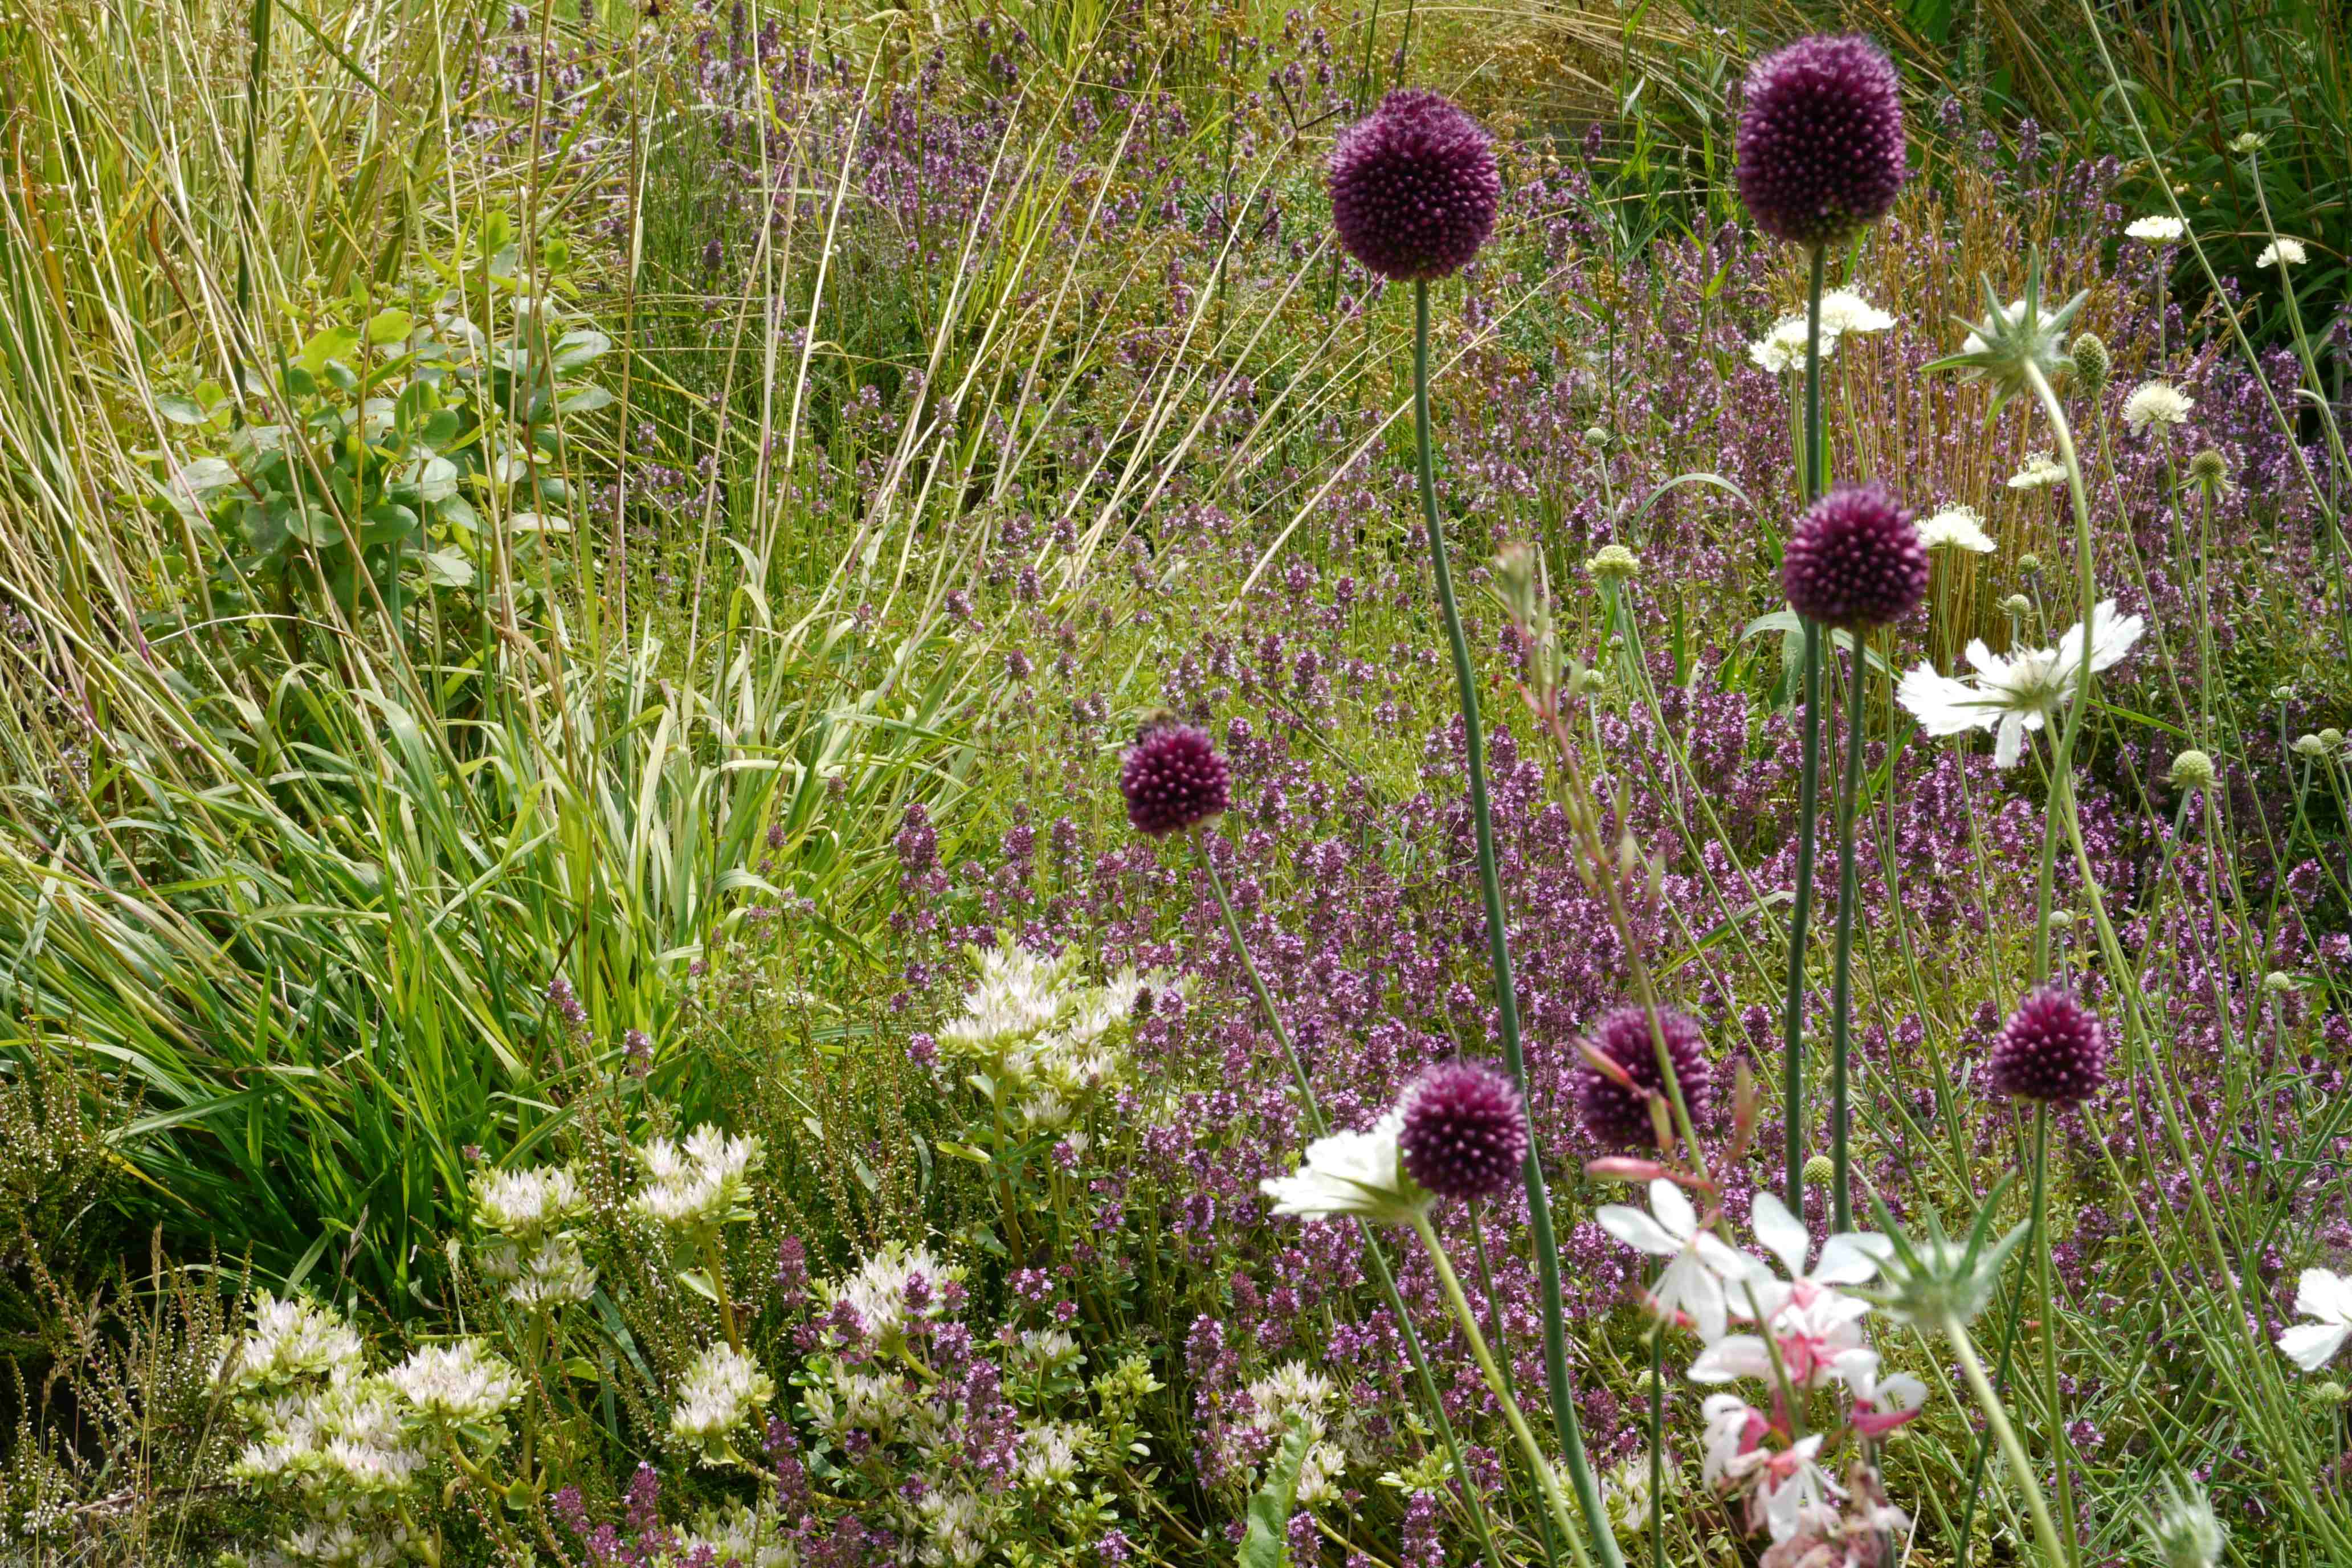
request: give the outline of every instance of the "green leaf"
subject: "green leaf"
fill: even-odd
[[[719,1302],[719,1297],[709,1273],[701,1268],[680,1270],[677,1277],[679,1282],[696,1294],[715,1304]]]
[[[565,333],[555,345],[551,363],[558,373],[569,371],[588,363],[610,351],[613,342],[607,335],[592,329],[583,329]]]
[[[315,376],[324,373],[329,363],[349,354],[359,346],[359,334],[348,326],[336,326],[322,330],[307,341],[296,359],[296,365]]]
[[[389,309],[378,313],[367,322],[365,331],[368,343],[380,345],[395,342],[406,338],[413,331],[414,321],[409,312],[396,309]]]
[[[182,395],[165,393],[155,399],[156,411],[168,419],[180,425],[197,425],[205,423],[208,417],[205,410],[191,398]]]
[[[586,413],[607,406],[614,401],[614,395],[605,387],[592,384],[579,388],[562,396],[556,405],[559,411],[567,415]]]
[[[1264,1483],[1249,1501],[1245,1520],[1245,1532],[1239,1549],[1238,1568],[1289,1568],[1288,1522],[1295,1510],[1297,1488],[1310,1444],[1306,1422],[1295,1417],[1279,1448],[1268,1462]]]

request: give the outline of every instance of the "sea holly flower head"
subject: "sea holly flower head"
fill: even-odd
[[[1337,1132],[1310,1143],[1299,1169],[1290,1176],[1263,1180],[1260,1190],[1274,1202],[1273,1214],[1307,1218],[1360,1217],[1376,1223],[1408,1224],[1425,1212],[1434,1195],[1420,1186],[1406,1171],[1400,1144],[1404,1124],[1402,1110],[1391,1107],[1369,1131]]]
[[[1953,735],[1970,730],[1998,730],[1995,763],[2005,770],[2021,760],[2024,732],[2042,729],[2049,718],[2074,699],[2085,658],[2094,674],[2113,667],[2129,652],[2146,626],[2142,616],[2120,615],[2113,599],[2096,605],[2089,629],[2077,622],[2053,647],[1994,655],[1980,638],[1970,641],[1965,655],[1976,672],[1974,681],[1943,675],[1923,662],[1904,676],[1896,698],[1930,735]]]
[[[1958,1238],[1947,1234],[1931,1206],[1921,1205],[1922,1225],[1907,1232],[1897,1225],[1882,1200],[1874,1199],[1890,1252],[1881,1262],[1882,1287],[1872,1293],[1877,1304],[1900,1321],[1931,1331],[1965,1328],[1989,1305],[2007,1259],[2030,1231],[2031,1222],[2021,1222],[1995,1241],[1990,1234],[2000,1200],[2015,1179],[2014,1173],[1998,1184],[1980,1205],[1968,1231]]]
[[[2309,1268],[2300,1274],[2294,1305],[2297,1312],[2316,1321],[2294,1324],[2283,1331],[2277,1342],[2281,1351],[2305,1372],[2315,1372],[2335,1358],[2352,1336],[2352,1279],[2319,1268]]]
[[[1723,1337],[1731,1310],[1725,1281],[1751,1279],[1761,1268],[1700,1225],[1697,1213],[1683,1192],[1671,1181],[1661,1177],[1649,1184],[1650,1212],[1621,1205],[1602,1205],[1593,1216],[1611,1236],[1641,1252],[1671,1260],[1650,1291],[1647,1304],[1660,1319],[1693,1327],[1710,1344]]]
[[[2014,397],[2030,390],[2033,372],[2054,383],[2072,364],[2065,352],[2066,330],[2089,297],[2086,289],[2054,309],[2042,300],[2041,261],[2037,251],[2030,259],[2023,297],[2003,305],[1988,278],[1981,280],[1988,312],[1980,321],[1958,322],[1969,333],[1960,352],[1928,363],[1927,370],[1954,369],[1968,378],[1982,380],[1990,385],[1995,413]]]

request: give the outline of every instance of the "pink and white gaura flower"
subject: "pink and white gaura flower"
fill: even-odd
[[[1732,1334],[1712,1342],[1689,1370],[1695,1382],[1723,1383],[1748,1376],[1769,1382],[1785,1374],[1792,1389],[1816,1388],[1839,1380],[1838,1357],[1864,1347],[1861,1320],[1870,1311],[1870,1304],[1838,1289],[1868,1281],[1892,1249],[1883,1236],[1860,1232],[1833,1235],[1823,1243],[1819,1261],[1806,1268],[1812,1244],[1809,1231],[1775,1194],[1760,1192],[1752,1203],[1751,1224],[1758,1240],[1780,1262],[1790,1278],[1779,1279],[1759,1262],[1740,1254],[1748,1271],[1730,1281],[1730,1315],[1759,1321],[1773,1342],[1758,1334]]]
[[[1875,1350],[1862,1348],[1841,1352],[1833,1366],[1834,1374],[1851,1392],[1854,1404],[1849,1416],[1851,1426],[1868,1437],[1877,1438],[1907,1423],[1918,1414],[1927,1392],[1924,1382],[1907,1372],[1882,1375],[1882,1359]]]
[[[1594,1218],[1616,1239],[1643,1252],[1671,1260],[1648,1294],[1648,1304],[1660,1318],[1694,1326],[1703,1341],[1712,1343],[1725,1334],[1730,1309],[1725,1279],[1746,1277],[1759,1266],[1704,1228],[1691,1202],[1673,1182],[1663,1178],[1650,1182],[1651,1212],[1619,1205],[1603,1205]]]

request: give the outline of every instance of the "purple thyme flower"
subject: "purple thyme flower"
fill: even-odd
[[[1610,1147],[1646,1146],[1653,1139],[1647,1095],[1630,1091],[1588,1060],[1576,1068],[1575,1091],[1579,1112],[1588,1131],[1600,1142]],[[1664,1091],[1648,1013],[1637,1005],[1619,1008],[1605,1016],[1589,1035],[1591,1047],[1623,1071],[1641,1091]],[[1702,1032],[1696,1022],[1677,1011],[1662,1007],[1658,1011],[1659,1028],[1687,1110],[1695,1125],[1705,1122],[1712,1091]]]
[[[1405,1171],[1422,1186],[1442,1196],[1467,1200],[1494,1197],[1507,1191],[1518,1180],[1529,1142],[1525,1103],[1509,1079],[1489,1068],[1465,1060],[1434,1065],[1406,1092],[1399,1146]]]
[[[1736,143],[1737,180],[1742,198],[1762,231],[1776,238],[1811,247],[1839,242],[1888,212],[1907,177],[1906,139],[1896,69],[1876,45],[1860,37],[1815,36],[1799,40],[1759,60],[1748,76]]]
[[[1224,812],[1229,803],[1230,772],[1204,731],[1173,721],[1147,722],[1126,756],[1120,781],[1131,825],[1139,832],[1157,837],[1185,828]]]
[[[1898,621],[1920,603],[1928,586],[1929,560],[1912,513],[1874,484],[1840,487],[1815,502],[1798,521],[1786,548],[1780,575],[1789,602],[1802,616],[1834,627],[1864,628]]]
[[[1395,281],[1426,280],[1446,277],[1474,258],[1491,234],[1502,190],[1491,137],[1472,117],[1440,94],[1420,89],[1390,92],[1377,110],[1340,134],[1329,159],[1328,174],[1334,222],[1343,245],[1369,270]]]
[[[2003,1096],[2047,1102],[2063,1109],[2094,1096],[2105,1085],[2108,1048],[2099,1021],[2069,990],[2049,985],[2025,996],[1993,1044],[1989,1070],[1990,1088]]]

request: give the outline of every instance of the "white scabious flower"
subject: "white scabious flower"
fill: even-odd
[[[1906,674],[1897,689],[1897,700],[1931,735],[1954,735],[1972,729],[1998,731],[1995,762],[2000,768],[2014,767],[2021,756],[2024,731],[2042,730],[2049,717],[2072,700],[2085,661],[2094,673],[2111,668],[2129,652],[2146,626],[2140,616],[2120,616],[2113,599],[2097,604],[2089,628],[2077,622],[2053,647],[1993,655],[1981,639],[1972,640],[1965,653],[1976,674],[1973,681],[1941,675],[1923,662]]]
[[[358,1375],[363,1362],[362,1342],[334,1309],[296,1296],[281,1300],[262,1291],[250,1304],[251,1329],[246,1335],[224,1338],[218,1375],[232,1392],[281,1386],[303,1378],[345,1378]]]
[[[1299,1170],[1291,1176],[1262,1180],[1261,1191],[1274,1201],[1273,1214],[1318,1219],[1355,1215],[1380,1222],[1405,1223],[1432,1201],[1402,1168],[1399,1142],[1402,1128],[1402,1111],[1392,1107],[1367,1131],[1340,1131],[1310,1143]]]
[[[2151,243],[2170,243],[2181,239],[2187,231],[2185,226],[2179,219],[2167,216],[2147,216],[2134,220],[2125,226],[2124,233],[2127,237]]]
[[[566,1166],[532,1169],[478,1172],[473,1184],[477,1216],[485,1226],[524,1245],[537,1241],[551,1229],[586,1212],[589,1202],[575,1173]]]
[[[1948,548],[1990,554],[1995,548],[1995,542],[1985,531],[1980,514],[1971,507],[1957,504],[1941,510],[1917,524],[1923,545],[1930,549]]]
[[[2313,1267],[2301,1272],[2294,1306],[2297,1312],[2316,1321],[2294,1325],[2282,1331],[2277,1342],[2281,1352],[2305,1372],[2315,1372],[2337,1356],[2352,1335],[2352,1279]]]
[[[717,1463],[728,1436],[758,1416],[775,1395],[775,1385],[755,1360],[723,1343],[708,1348],[690,1364],[678,1384],[670,1423],[672,1436],[701,1447],[705,1462]]]
[[[1858,292],[1848,289],[1825,292],[1821,300],[1822,328],[1824,335],[1879,331],[1892,328],[1897,321],[1894,315],[1877,307]]]
[[[1750,343],[1748,353],[1752,362],[1770,374],[1778,374],[1804,368],[1809,330],[1807,319],[1802,313],[1780,319],[1761,338]],[[1832,356],[1837,336],[1823,323],[1820,353],[1824,363]]]
[[[2037,450],[2028,454],[2021,468],[2006,480],[2008,488],[2020,490],[2030,490],[2066,484],[2068,476],[2066,468],[2047,452]]]
[[[655,1139],[637,1152],[649,1180],[631,1202],[633,1209],[673,1229],[691,1231],[717,1226],[740,1215],[748,1198],[748,1176],[763,1163],[764,1150],[758,1137],[730,1135],[708,1123],[690,1132],[680,1146],[667,1139]]]
[[[2308,258],[2305,247],[2298,239],[2281,237],[2265,247],[2256,259],[2257,268],[2268,268],[2275,265],[2283,266],[2305,264]]]
[[[2175,426],[2185,424],[2195,401],[2169,384],[2152,380],[2141,384],[2128,395],[2124,407],[2124,417],[2134,434],[2141,433],[2151,425]]]
[[[495,1420],[513,1405],[521,1393],[521,1379],[512,1365],[487,1349],[481,1341],[470,1338],[449,1345],[420,1347],[385,1377],[419,1413],[431,1419],[457,1424],[483,1424]]]

